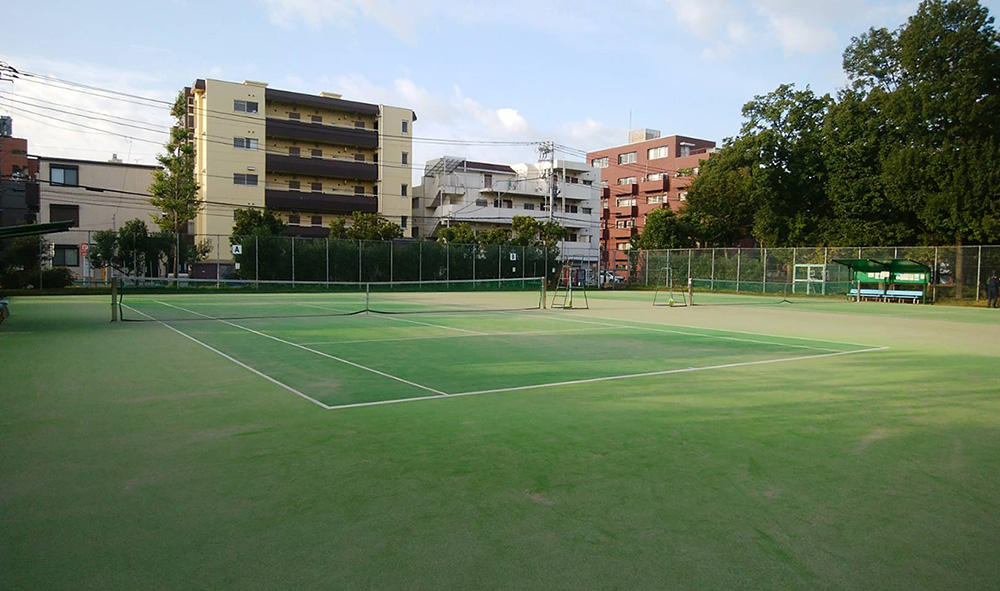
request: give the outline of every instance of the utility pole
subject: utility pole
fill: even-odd
[[[548,160],[550,167],[550,188],[548,202],[548,218],[550,222],[554,220],[554,208],[556,201],[558,191],[557,180],[557,173],[555,167],[555,150],[553,142],[547,141],[539,145],[539,161]]]

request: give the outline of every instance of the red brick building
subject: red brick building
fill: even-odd
[[[713,141],[681,136],[659,137],[659,131],[644,129],[630,132],[628,144],[587,153],[587,161],[601,170],[601,224],[600,241],[602,253],[602,266],[622,276],[626,274],[631,238],[643,230],[646,214],[652,210],[667,207],[677,211],[684,205],[687,190],[701,163],[717,145]]]
[[[1,117],[0,122],[0,175],[5,179],[10,179],[15,173],[19,173],[29,178],[34,178],[38,172],[38,159],[28,157],[28,143],[26,139],[12,137],[12,123],[10,117]]]

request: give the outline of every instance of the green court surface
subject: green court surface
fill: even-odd
[[[1000,578],[1000,311],[978,309],[697,294],[695,307],[652,307],[652,292],[589,293],[590,310],[539,310],[530,290],[480,294],[359,293],[125,293],[121,309],[128,322],[110,323],[110,297],[14,297],[10,317],[0,328],[0,586],[5,589],[671,589],[991,589]]]

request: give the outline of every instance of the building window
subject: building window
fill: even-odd
[[[628,153],[620,154],[618,157],[618,164],[621,165],[635,163],[637,159],[637,152],[630,152]]]
[[[600,181],[599,186],[602,188],[608,188],[609,186],[609,185],[607,181]]]
[[[322,158],[323,154],[322,150],[320,149],[311,149],[311,157],[314,158]]]
[[[592,208],[591,208],[583,207],[585,208],[581,208],[581,212],[586,215],[588,215],[592,214]]]
[[[289,190],[293,190],[297,191],[300,190],[300,181],[294,180],[289,180],[288,182],[288,186]]]
[[[491,189],[493,186],[493,178],[492,174],[484,174],[483,179],[483,184],[484,188]]]
[[[488,205],[488,201],[485,199],[477,199],[474,204],[478,207],[485,207]]]
[[[408,127],[409,121],[405,120],[404,119],[401,123],[401,132],[404,134],[408,134]]]
[[[50,183],[55,185],[78,186],[79,182],[79,176],[78,167],[74,166],[56,165],[50,165]]]
[[[324,121],[323,120],[322,116],[318,115],[311,115],[311,122],[313,123],[320,124]]]
[[[505,208],[509,209],[513,207],[512,200],[505,199],[501,199],[497,198],[498,199],[494,199],[493,207],[500,208]]]
[[[378,163],[378,155],[379,154],[375,153],[373,155],[373,163]]]
[[[408,156],[409,156],[407,152],[402,152],[401,155],[401,164],[406,165],[408,164]]]
[[[568,213],[578,213],[578,206],[574,205],[567,205],[564,210]]]
[[[568,242],[577,242],[578,238],[576,234],[570,234],[566,236],[565,241]]]
[[[685,157],[690,156],[691,150],[691,146],[689,145],[681,144],[680,149],[680,155],[681,157]]]
[[[363,129],[366,127],[364,122],[362,121],[355,121],[354,123],[354,127],[356,128]]]
[[[609,157],[602,157],[600,158],[596,158],[591,161],[591,165],[596,168],[605,168],[609,166]]]
[[[662,199],[663,198],[659,195],[655,195],[657,196],[647,196],[646,199],[646,203],[649,204],[654,204],[661,203]]]
[[[655,159],[664,158],[668,157],[668,146],[663,146],[661,147],[649,148],[647,151],[647,156],[649,160]]]
[[[79,205],[71,205],[49,204],[49,222],[73,221],[73,227],[79,227]]]
[[[288,221],[289,225],[299,225],[300,223],[300,216],[296,214],[292,214],[288,215]]]
[[[631,228],[635,226],[635,220],[630,218],[631,219],[621,219],[616,221],[616,228]]]
[[[664,173],[660,172],[658,173],[652,173],[648,175],[647,174],[646,180],[649,181],[661,181],[664,177]]]
[[[354,160],[357,161],[364,162],[365,158],[364,154],[355,154],[354,156]]]
[[[317,192],[321,193],[323,191],[323,187],[322,182],[312,182],[311,185],[311,191],[313,192]]]
[[[630,242],[620,242],[616,243],[616,249],[620,251],[626,251],[631,250],[632,246]]]
[[[80,265],[80,259],[79,246],[75,245],[54,245],[54,254],[51,262],[53,266],[76,267]]]
[[[632,176],[634,177],[627,177],[619,178],[618,180],[618,184],[621,185],[626,185],[635,184],[636,182],[636,177]]]
[[[378,194],[378,186],[376,185],[374,185],[372,189],[372,194],[375,196],[379,195]]]
[[[323,220],[322,216],[311,216],[311,225],[321,227],[323,224]]]
[[[602,199],[601,201],[601,205],[603,209],[607,209],[609,208],[609,204],[608,199]]]
[[[400,196],[404,197],[408,196],[408,185],[404,183],[402,183],[400,189]]]
[[[407,228],[407,216],[403,215],[405,216],[401,216],[401,220],[400,227],[403,229]]]
[[[257,186],[258,182],[258,176],[254,174],[250,174],[234,173],[234,185],[251,186]]]
[[[242,113],[258,113],[258,103],[249,101],[238,100],[234,100],[234,111]]]
[[[688,192],[685,191],[678,194],[678,200],[681,202],[686,202],[687,200]]]
[[[528,210],[533,210],[535,209],[535,205],[532,203],[526,203],[523,205],[523,209]]]
[[[301,119],[301,117],[299,113],[295,112],[289,112],[288,115],[289,120],[292,120],[297,121]]]
[[[301,151],[299,147],[289,147],[288,150],[288,154],[291,156],[300,156]]]
[[[252,150],[258,150],[258,141],[256,138],[236,137],[234,139],[234,148]]]
[[[630,207],[636,205],[636,199],[633,197],[629,198],[616,198],[617,206],[622,207]]]
[[[591,180],[583,180],[582,183],[586,186],[591,186],[593,185],[593,181]]]
[[[354,186],[354,193],[357,195],[363,195],[365,192],[365,187],[363,186]]]

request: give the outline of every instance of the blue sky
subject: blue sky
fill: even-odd
[[[498,141],[551,139],[586,151],[623,143],[631,114],[632,125],[720,141],[739,131],[742,103],[787,81],[832,93],[844,84],[840,55],[852,37],[872,26],[897,27],[915,10],[918,2],[890,0],[626,0],[615,2],[532,0],[469,2],[378,0],[258,0],[207,2],[168,0],[157,2],[34,2],[31,10],[45,17],[23,19],[5,32],[0,59],[20,69],[166,100],[198,77],[263,80],[275,87],[314,93],[322,90],[343,93],[345,98],[410,107],[418,113],[415,136]],[[28,137],[33,153],[104,160],[112,154],[151,163],[157,145],[47,120],[23,101],[44,100],[164,127],[170,122],[164,110],[90,96],[23,81],[0,83],[0,110],[14,113],[16,135]],[[504,161],[532,160],[531,148],[419,144],[414,147],[415,163],[446,154]],[[164,137],[158,133],[91,121],[92,126],[157,141]],[[995,15],[999,0],[984,2]],[[55,114],[72,122],[87,119]]]

